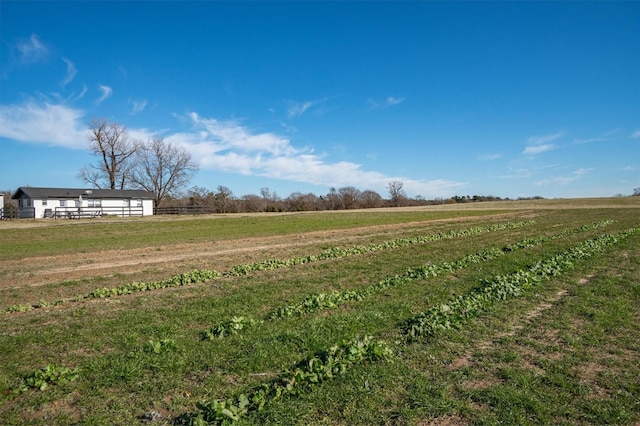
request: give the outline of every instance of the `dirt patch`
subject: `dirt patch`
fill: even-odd
[[[77,424],[81,419],[81,413],[77,406],[80,396],[76,391],[75,391],[62,398],[46,404],[42,405],[37,411],[24,413],[23,418],[28,422],[39,422],[47,419],[56,418],[60,419],[65,418],[71,424]]]
[[[319,251],[329,246],[358,244],[366,239],[388,236],[392,238],[397,237],[398,231],[415,231],[440,222],[458,222],[493,219],[511,214],[498,214],[490,216],[442,219],[419,222],[363,227],[338,230],[317,231],[295,234],[194,243],[187,243],[116,250],[97,250],[93,252],[50,256],[37,256],[14,260],[0,261],[0,289],[15,289],[83,279],[116,275],[134,275],[146,270],[156,270],[163,276],[179,267],[182,273],[189,269],[204,268],[223,271],[237,264],[277,257],[281,257],[290,253]]]
[[[473,364],[472,358],[472,354],[471,352],[467,352],[461,357],[454,359],[450,365],[449,366],[450,369],[454,370],[469,366]]]
[[[474,390],[485,389],[489,388],[493,386],[500,386],[503,382],[494,377],[488,377],[488,378],[468,380],[462,383],[461,388],[465,390]]]
[[[417,422],[417,426],[464,426],[472,423],[460,416],[453,415],[451,416],[444,416],[440,417],[430,420],[421,420]]]

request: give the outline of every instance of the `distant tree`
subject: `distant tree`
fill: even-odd
[[[360,195],[361,204],[362,208],[376,208],[381,207],[382,203],[382,197],[377,192],[370,190],[364,190]]]
[[[4,204],[0,206],[0,211],[2,211],[2,216],[12,218],[16,218],[18,211],[17,204],[17,200],[13,200],[11,199],[13,192],[9,190],[2,190],[0,192],[4,197]]]
[[[319,201],[318,197],[314,193],[309,193],[305,194],[300,192],[293,192],[285,199],[283,201],[286,211],[313,211],[317,209],[317,205]]]
[[[361,194],[361,191],[356,188],[352,186],[348,186],[339,189],[338,192],[342,205],[343,209],[354,209],[359,207],[359,203]]]
[[[246,212],[257,212],[264,211],[266,207],[266,202],[265,198],[254,194],[248,194],[241,197],[242,202],[242,206],[240,210]]]
[[[640,196],[640,187],[633,189],[633,196]]]
[[[275,192],[271,192],[268,187],[263,187],[260,191],[261,195],[265,201],[265,205],[263,210],[269,212],[276,212],[281,210],[280,201],[278,196]]]
[[[214,195],[214,199],[215,209],[217,213],[227,213],[232,212],[235,208],[234,204],[233,193],[228,187],[221,185],[217,186],[217,191]]]
[[[89,149],[91,153],[98,157],[97,163],[86,166],[79,171],[78,176],[81,180],[98,188],[124,189],[130,184],[132,161],[138,149],[138,144],[129,140],[125,126],[115,122],[109,122],[105,119],[93,119],[89,124]]]
[[[265,199],[271,199],[272,195],[269,188],[268,187],[264,187],[260,189],[261,196]]]
[[[214,194],[208,188],[202,187],[194,186],[187,191],[188,200],[187,205],[192,206],[213,207]]]
[[[165,141],[163,137],[155,137],[143,143],[138,143],[134,158],[134,164],[129,166],[129,178],[134,186],[154,193],[154,202],[156,206],[160,206],[163,200],[170,196],[174,196],[186,186],[198,169],[197,165],[188,151]]]
[[[406,198],[406,194],[403,188],[403,183],[398,180],[389,182],[387,187],[389,192],[390,198],[391,206],[396,207],[401,206]]]
[[[337,191],[334,187],[331,187],[330,190],[323,199],[324,203],[324,209],[331,210],[339,210],[343,209],[342,199]]]

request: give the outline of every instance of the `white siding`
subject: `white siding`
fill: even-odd
[[[143,214],[144,216],[148,216],[153,215],[153,200],[149,199],[144,199],[142,200],[143,210]]]
[[[102,212],[106,215],[127,217],[125,216],[140,216],[142,206],[142,216],[148,216],[153,215],[153,200],[142,199],[141,205],[136,199],[132,200],[126,199],[100,199],[100,206],[95,206],[95,201],[92,201],[92,207],[89,207],[89,199],[82,199],[82,205],[78,206],[78,199],[54,199],[48,198],[45,206],[42,199],[32,199],[32,205],[35,209],[35,218],[45,218],[45,210],[50,209],[52,214],[57,212],[59,216],[65,216],[67,212],[76,213],[80,207],[81,213],[88,214],[95,212]],[[25,198],[24,202],[26,207],[28,202]],[[64,206],[61,205],[64,200]]]

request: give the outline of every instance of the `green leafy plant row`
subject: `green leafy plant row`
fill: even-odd
[[[244,276],[256,271],[269,270],[327,260],[333,260],[344,257],[384,250],[392,249],[414,244],[422,244],[435,241],[477,235],[485,233],[518,228],[535,224],[534,220],[519,222],[511,222],[481,227],[473,227],[461,230],[456,230],[424,236],[397,239],[378,244],[345,248],[330,248],[317,255],[294,257],[286,260],[270,259],[254,263],[237,265],[227,272],[221,273],[214,270],[204,269],[178,274],[162,280],[147,282],[135,282],[112,288],[98,288],[85,295],[80,295],[72,300],[77,301],[86,299],[107,298],[141,292],[207,282],[224,277]],[[24,312],[36,308],[64,304],[66,300],[60,300],[52,303],[42,302],[31,305],[15,305],[5,309],[4,313]]]
[[[512,222],[481,227],[473,227],[461,230],[456,230],[423,236],[419,236],[410,238],[400,238],[376,244],[372,244],[345,248],[336,247],[328,249],[316,255],[296,257],[284,260],[272,259],[249,264],[237,265],[227,272],[223,273],[223,276],[239,276],[246,275],[254,271],[269,270],[309,263],[327,260],[333,260],[345,257],[404,247],[412,245],[429,243],[445,239],[451,239],[478,235],[486,233],[519,228],[535,224],[535,221]]]
[[[166,338],[158,340],[150,340],[145,344],[144,349],[147,352],[155,354],[160,354],[164,352],[170,351],[176,348],[176,343],[174,339]]]
[[[475,264],[492,260],[503,255],[517,250],[535,246],[556,239],[581,232],[606,226],[614,221],[602,221],[585,225],[573,230],[567,230],[554,236],[543,236],[535,238],[527,238],[506,246],[501,249],[491,248],[481,252],[465,256],[455,261],[409,268],[404,274],[392,276],[359,290],[335,291],[310,295],[299,303],[278,308],[269,314],[265,319],[270,321],[290,316],[298,316],[311,313],[323,309],[334,308],[348,302],[360,301],[371,295],[392,287],[396,287],[407,283],[413,280],[426,279],[465,268]],[[203,332],[202,339],[211,340],[237,334],[242,330],[264,323],[263,320],[257,320],[243,316],[238,316],[230,320],[217,325]]]
[[[20,385],[14,389],[14,393],[20,393],[28,391],[30,389],[37,389],[44,392],[51,384],[69,383],[76,380],[79,375],[78,369],[72,369],[65,367],[61,367],[50,364],[43,368],[34,371],[25,377]]]
[[[390,360],[393,354],[392,350],[385,342],[374,340],[370,335],[361,339],[357,338],[332,347],[328,350],[322,352],[300,362],[292,370],[287,370],[274,379],[238,396],[196,403],[200,413],[182,416],[183,423],[194,425],[225,424],[233,423],[251,411],[257,411],[263,408],[265,404],[278,399],[286,395],[296,395],[306,391],[318,384],[345,374],[353,365],[382,360]]]
[[[143,283],[139,282],[135,282],[125,285],[109,289],[109,288],[96,289],[84,297],[86,298],[100,298],[124,295],[133,293],[182,286],[198,283],[204,283],[221,277],[223,275],[214,270],[201,269],[203,270],[196,270],[186,273],[182,273],[169,278],[157,281]]]
[[[547,259],[536,262],[528,268],[506,275],[501,275],[485,280],[476,288],[466,295],[461,295],[447,303],[437,305],[407,321],[403,327],[403,332],[409,340],[430,337],[443,330],[458,328],[468,319],[490,309],[495,302],[520,296],[523,292],[551,278],[562,274],[574,268],[578,262],[587,259],[630,236],[639,232],[640,228],[632,228],[614,235],[605,234],[593,239],[587,240],[568,250]]]
[[[231,319],[215,326],[210,329],[203,332],[203,340],[213,340],[217,338],[222,338],[231,335],[237,334],[242,330],[261,324],[263,321],[241,316],[235,316]]]

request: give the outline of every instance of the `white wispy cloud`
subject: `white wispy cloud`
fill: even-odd
[[[580,168],[568,175],[559,176],[548,179],[538,181],[533,184],[536,186],[561,185],[566,185],[576,181],[580,179],[595,169],[592,168]]]
[[[547,144],[556,140],[564,136],[564,132],[557,132],[559,133],[548,134],[550,135],[534,136],[529,138],[528,140],[528,144],[531,145],[536,145]]]
[[[407,98],[403,97],[398,98],[390,96],[386,98],[385,102],[387,106],[392,106],[397,105],[405,101],[405,99]]]
[[[304,102],[290,101],[287,111],[287,116],[290,118],[299,117],[305,113],[309,109],[319,101],[306,101]]]
[[[389,176],[379,172],[363,170],[360,164],[345,161],[335,162],[328,161],[326,155],[316,154],[312,149],[294,147],[289,139],[273,133],[255,133],[235,120],[220,120],[202,117],[193,111],[187,115],[193,123],[192,131],[166,135],[165,139],[188,149],[200,162],[201,168],[286,180],[330,187],[356,186],[365,189],[384,191],[390,181],[399,180],[403,182],[405,190],[410,193],[436,197],[452,195],[455,189],[463,187],[467,183],[442,180],[420,180],[397,176]]]
[[[112,95],[113,91],[111,87],[104,85],[98,85],[99,90],[101,91],[101,95],[96,101],[97,104],[101,104],[101,103]]]
[[[132,105],[132,110],[129,114],[134,115],[142,111],[146,106],[148,102],[146,99],[138,99],[134,100],[129,100]]]
[[[560,132],[547,135],[530,137],[527,142],[528,146],[524,149],[523,154],[528,155],[535,155],[552,150],[557,148],[557,144],[551,142],[553,142],[560,138],[564,136],[564,132]]]
[[[314,109],[314,113],[319,114],[325,112],[327,112],[319,107],[324,104],[331,99],[336,98],[328,96],[323,98],[319,99],[304,101],[300,101],[290,100],[286,102],[287,106],[287,118],[297,118],[301,116],[311,109]]]
[[[36,34],[32,34],[28,40],[22,40],[17,43],[16,47],[19,53],[19,58],[22,63],[33,63],[38,62],[44,59],[48,56],[48,49],[40,40]]]
[[[369,105],[369,109],[379,109],[386,108],[397,105],[405,101],[407,97],[397,97],[389,96],[382,101],[369,98],[367,101]]]
[[[502,157],[502,154],[484,154],[477,157],[481,160],[486,161],[493,161],[498,159]]]
[[[634,139],[639,139],[640,137],[640,129],[635,130],[631,135],[631,138]]]
[[[522,152],[526,155],[535,155],[548,151],[552,150],[556,148],[556,144],[541,144],[543,145],[538,145],[530,146],[526,147],[524,151]]]
[[[72,62],[65,58],[62,58],[65,63],[66,63],[67,67],[66,75],[64,79],[61,83],[63,87],[72,82],[75,77],[77,73],[77,70]]]
[[[72,95],[73,96],[71,100],[76,101],[82,98],[87,93],[88,89],[88,87],[87,86],[83,84],[83,88],[79,94],[75,95],[75,91]]]
[[[606,141],[606,139],[601,137],[594,137],[596,138],[577,139],[572,142],[575,144],[586,144],[591,143],[602,142]]]
[[[494,177],[501,179],[514,180],[530,179],[542,174],[547,175],[565,169],[566,167],[560,164],[550,164],[540,165],[532,167],[529,162],[523,161],[516,161],[508,164],[504,174],[496,174]]]
[[[78,149],[86,148],[87,142],[83,111],[69,107],[64,104],[55,104],[47,102],[41,103],[30,100],[22,104],[14,105],[0,105],[0,137],[3,137],[29,143],[36,143]]]

